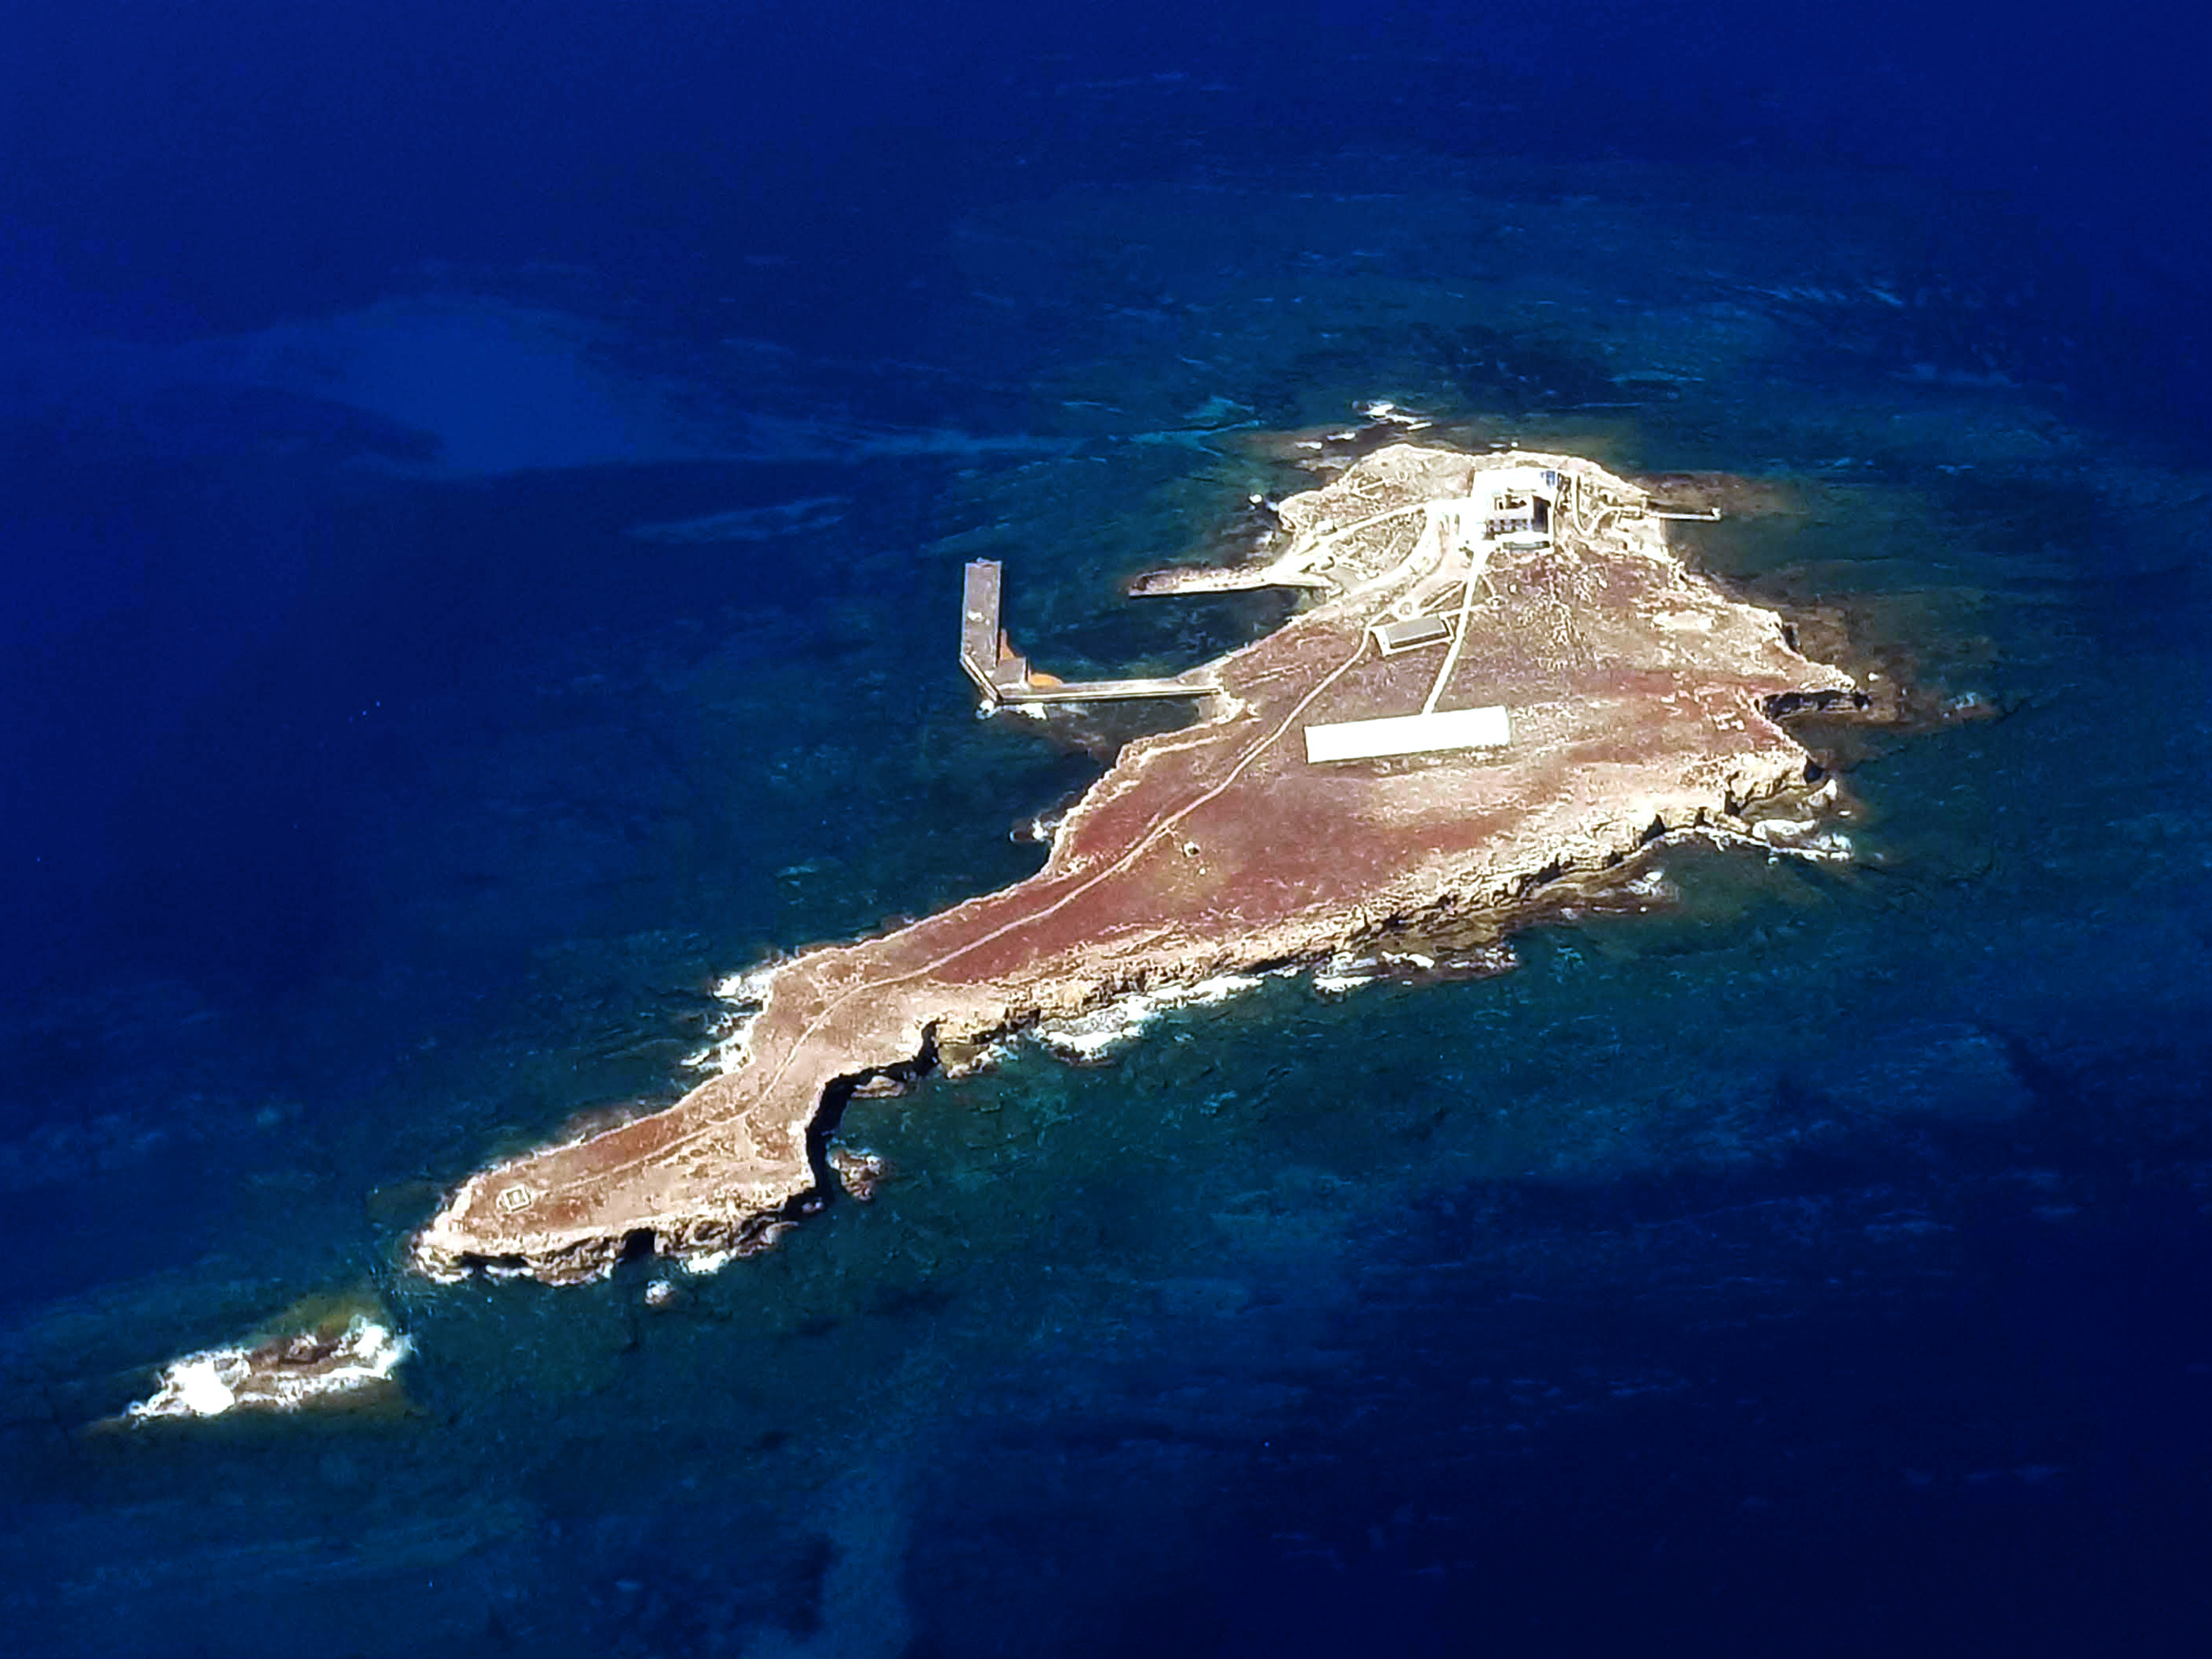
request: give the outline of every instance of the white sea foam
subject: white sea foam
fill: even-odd
[[[1169,986],[1126,994],[1100,1007],[1066,1019],[1043,1022],[1032,1033],[1042,1046],[1067,1060],[1094,1062],[1137,1038],[1164,1013],[1184,1007],[1217,1004],[1255,988],[1261,982],[1258,975],[1224,973],[1188,985]]]
[[[128,1420],[211,1418],[240,1408],[288,1412],[335,1399],[388,1380],[411,1350],[411,1341],[366,1315],[356,1315],[347,1325],[332,1349],[320,1352],[310,1361],[289,1362],[280,1349],[272,1358],[270,1348],[220,1347],[185,1356],[167,1365],[155,1394],[125,1409]]]
[[[750,969],[726,975],[712,987],[712,996],[726,1006],[708,1026],[708,1044],[684,1056],[680,1063],[688,1069],[718,1075],[731,1073],[743,1066],[750,1055],[749,1042],[774,976],[786,964],[783,958],[775,958]]]
[[[715,982],[712,993],[717,999],[730,1003],[757,1006],[763,1000],[774,975],[784,964],[784,958],[775,958],[749,969],[731,973]]]
[[[1824,827],[1819,819],[1768,818],[1757,821],[1749,827],[1753,837],[1775,853],[1784,854],[1820,862],[1848,862],[1855,858],[1856,848],[1848,835],[1840,830]]]
[[[1370,422],[1400,425],[1410,430],[1421,430],[1431,425],[1431,422],[1401,409],[1389,400],[1376,400],[1366,404],[1362,411]]]
[[[1373,981],[1380,974],[1380,965],[1375,960],[1340,952],[1312,969],[1310,981],[1315,991],[1324,995],[1340,996]]]
[[[1722,848],[1749,848],[1765,851],[1771,860],[1788,856],[1817,863],[1844,864],[1857,861],[1858,848],[1850,836],[1840,830],[1820,828],[1817,820],[1765,819],[1748,825],[1747,833],[1706,825],[1682,832],[1682,841],[1700,841]]]
[[[237,1395],[224,1378],[225,1366],[216,1356],[204,1355],[175,1363],[164,1376],[164,1391],[130,1408],[132,1416],[181,1415],[211,1418],[234,1408]],[[166,1413],[161,1409],[166,1394],[174,1410]]]

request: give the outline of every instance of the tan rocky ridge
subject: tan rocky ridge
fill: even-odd
[[[567,1283],[598,1277],[648,1236],[657,1254],[693,1259],[764,1246],[809,1206],[825,1179],[810,1151],[809,1129],[851,1081],[919,1065],[1036,1020],[1073,1015],[1132,989],[1191,983],[1231,970],[1323,958],[1408,924],[1514,921],[1565,881],[1617,866],[1669,830],[1735,821],[1748,804],[1804,785],[1812,759],[1778,722],[1790,710],[1858,697],[1848,675],[1798,654],[1776,614],[1728,597],[1677,559],[1645,492],[1583,459],[1522,453],[1476,456],[1401,444],[1370,453],[1327,485],[1282,503],[1286,550],[1266,565],[1156,577],[1147,592],[1281,584],[1309,590],[1316,601],[1270,635],[1207,665],[1215,688],[1194,726],[1132,743],[1060,825],[1042,871],[878,939],[805,951],[772,972],[739,1064],[663,1111],[481,1170],[459,1186],[412,1246],[418,1269],[444,1278],[484,1267]],[[1352,730],[1400,751],[1379,758],[1309,759],[1339,750],[1307,730],[1412,716],[1413,726]],[[1403,752],[1448,730],[1462,746]]]

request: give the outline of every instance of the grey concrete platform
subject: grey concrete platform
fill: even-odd
[[[1034,670],[1027,659],[1013,651],[1001,626],[1002,566],[995,561],[974,561],[964,568],[960,665],[992,704],[1038,704],[1206,696],[1218,688],[1211,670],[1194,670],[1177,677],[1065,682]]]

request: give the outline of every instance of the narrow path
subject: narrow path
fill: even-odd
[[[736,1115],[766,1102],[815,1036],[854,998],[929,976],[957,958],[1028,926],[1045,921],[1127,869],[1169,831],[1227,791],[1261,756],[1281,739],[1310,706],[1363,659],[1369,640],[1364,629],[1352,653],[1302,696],[1278,725],[1244,751],[1221,781],[1173,811],[1154,818],[1123,854],[1042,908],[1027,911],[986,933],[967,940],[919,967],[878,979],[863,979],[834,999],[791,1041],[781,1064],[757,1085]],[[686,1132],[648,1154],[592,1171],[595,1182],[631,1172],[700,1139],[718,1126],[719,1119]],[[681,1110],[681,1100],[666,1110]]]

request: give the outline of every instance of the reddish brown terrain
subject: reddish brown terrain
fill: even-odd
[[[414,1244],[416,1265],[438,1277],[487,1267],[564,1284],[601,1275],[642,1235],[659,1255],[686,1258],[761,1248],[788,1224],[827,1177],[810,1156],[808,1132],[835,1087],[1047,1018],[1073,1015],[1131,989],[1194,981],[1231,969],[1323,958],[1395,927],[1448,919],[1510,922],[1562,879],[1619,865],[1665,830],[1735,823],[1747,804],[1802,786],[1810,758],[1777,721],[1785,709],[1857,695],[1847,675],[1796,653],[1774,614],[1728,598],[1674,557],[1644,491],[1577,458],[1522,454],[1472,456],[1401,445],[1370,454],[1327,486],[1283,504],[1287,551],[1270,563],[1230,573],[1173,573],[1150,590],[1281,583],[1310,590],[1317,601],[1268,636],[1209,665],[1218,689],[1189,728],[1133,743],[1066,819],[1040,873],[876,939],[804,953],[773,973],[742,1064],[652,1116],[483,1170],[462,1184]],[[1310,726],[1416,714],[1426,701],[1440,710],[1501,707],[1511,726],[1503,745],[1315,764],[1301,734]],[[1516,534],[1488,518],[1500,468],[1552,479],[1557,498]],[[1383,655],[1372,624],[1449,617],[1457,641]]]

